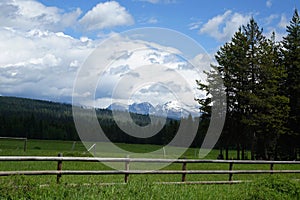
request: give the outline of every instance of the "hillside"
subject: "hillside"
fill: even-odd
[[[19,137],[25,137],[33,139],[44,139],[67,140],[80,140],[75,127],[72,114],[72,105],[70,104],[46,101],[12,97],[8,97],[0,96],[0,136]],[[144,139],[134,137],[124,133],[123,131],[119,129],[113,118],[111,110],[105,109],[97,109],[96,111],[99,123],[109,139],[114,142],[128,143],[167,144],[175,135],[179,125],[179,121],[168,118],[166,123],[162,130],[152,137]],[[141,126],[147,125],[151,122],[149,116],[140,114],[130,113],[131,117],[135,123]],[[126,118],[120,123],[124,123],[129,126]],[[121,115],[123,111],[118,111]]]
[[[72,114],[72,106],[68,104],[65,104],[53,102],[13,97],[5,97],[1,96],[0,99],[0,136],[20,137],[24,137],[38,139],[62,139],[77,140],[79,139],[77,135],[73,121]]]

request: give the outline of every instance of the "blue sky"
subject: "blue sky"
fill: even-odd
[[[279,0],[248,0],[244,1],[228,0],[200,1],[198,0],[121,0],[116,2],[118,2],[120,6],[124,7],[134,20],[134,23],[130,24],[104,28],[100,30],[95,30],[87,32],[79,28],[69,27],[65,29],[65,33],[77,37],[84,35],[94,38],[100,33],[107,33],[111,31],[119,32],[134,28],[139,28],[147,26],[151,26],[168,28],[176,30],[188,35],[205,47],[209,52],[213,52],[221,45],[228,40],[229,36],[223,38],[211,37],[210,33],[200,31],[201,28],[212,19],[226,15],[226,12],[231,12],[218,26],[220,33],[226,22],[237,20],[236,22],[245,22],[241,19],[252,16],[256,19],[261,27],[264,27],[266,33],[275,30],[281,36],[285,31],[285,26],[289,21],[297,4],[295,0],[289,0],[285,1]],[[44,5],[57,7],[61,9],[65,12],[73,11],[78,8],[82,11],[79,18],[83,16],[94,7],[98,4],[106,1],[92,0],[87,1],[83,0],[68,1],[54,0],[40,0]]]
[[[83,0],[66,1],[60,0],[1,0],[0,5],[0,68],[0,95],[24,97],[56,101],[71,102],[74,82],[77,74],[86,59],[105,39],[112,35],[137,28],[152,27],[159,27],[174,30],[184,34],[192,40],[201,45],[207,53],[200,52],[193,58],[203,65],[209,66],[211,59],[207,59],[207,56],[213,57],[221,45],[228,41],[239,26],[248,23],[250,16],[254,18],[263,29],[266,36],[270,36],[273,30],[276,34],[279,42],[285,34],[285,29],[291,19],[294,9],[300,4],[295,0],[247,0],[243,1],[229,0],[214,0],[210,1],[190,0],[122,0],[117,1]],[[123,75],[133,70],[133,66],[137,61],[139,53],[136,55],[113,68],[122,72],[115,74],[111,77],[106,77],[107,82],[103,83],[110,89],[113,88]],[[186,75],[186,79],[191,79],[193,83],[197,77],[192,75],[194,71],[182,70],[183,64],[177,60],[169,61],[158,59],[164,56],[170,58],[161,51],[155,53],[160,55],[154,58],[149,48],[142,56],[149,55],[158,63],[167,65],[181,73]],[[97,106],[104,107],[110,103],[102,91],[98,88],[96,96]],[[161,104],[168,100],[170,96],[162,97],[165,88],[158,89],[147,96],[148,100],[156,93],[161,98]],[[129,99],[118,99],[125,104]],[[136,91],[137,101],[143,101],[138,95]],[[160,103],[156,101],[153,97],[154,104]]]

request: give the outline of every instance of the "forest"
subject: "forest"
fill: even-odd
[[[64,140],[70,140],[77,141],[81,139],[78,135],[74,122],[72,112],[72,105],[70,104],[21,98],[0,96],[0,137],[24,137],[30,139]],[[148,144],[156,144],[161,145],[168,144],[173,139],[177,132],[181,120],[178,120],[167,118],[164,126],[158,133],[151,137],[147,138],[139,138],[128,135],[122,131],[114,120],[112,111],[107,109],[96,109],[97,117],[100,125],[106,135],[110,141],[117,143]],[[150,119],[149,115],[145,115],[130,113],[131,117],[136,124],[143,126],[150,124]],[[205,127],[199,128],[199,133],[192,146],[201,145],[204,135]],[[118,123],[124,123],[125,126],[131,126],[125,116],[124,120]],[[88,127],[89,119],[85,118]],[[125,114],[125,112],[117,111],[121,114]],[[181,119],[185,121],[189,119]],[[154,127],[157,124],[153,124]]]
[[[205,136],[212,114],[212,108],[219,103],[217,98],[223,91],[226,96],[226,112],[219,115],[226,115],[225,124],[220,138],[215,148],[220,148],[220,158],[229,159],[228,151],[232,149],[236,150],[236,159],[245,159],[286,160],[297,160],[300,156],[300,33],[300,18],[296,9],[286,30],[286,34],[281,41],[277,41],[275,33],[267,37],[254,19],[250,19],[249,23],[240,27],[229,42],[220,47],[215,56],[217,64],[211,66],[213,70],[205,72],[208,78],[206,82],[196,81],[199,90],[207,94],[205,98],[195,99],[200,105],[200,117],[198,131],[191,147],[200,147]],[[28,99],[13,97],[6,97],[0,96],[0,136],[17,137],[24,137],[32,139],[69,140],[80,140],[75,127],[72,114],[72,105],[70,104]],[[174,137],[182,120],[167,119],[166,124],[156,135],[145,139],[132,137],[120,130],[113,118],[111,111],[106,109],[97,109],[96,111],[99,123],[109,139],[113,142],[124,143],[155,144],[161,145],[168,144]],[[143,126],[149,124],[149,116],[131,113],[131,116],[136,124]],[[221,77],[223,85],[219,87],[217,83]],[[193,120],[191,117],[183,120]],[[251,156],[247,157],[248,150]]]

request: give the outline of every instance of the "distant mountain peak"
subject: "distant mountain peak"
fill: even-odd
[[[127,111],[138,114],[147,115],[152,115],[168,117],[174,119],[179,119],[188,117],[190,115],[195,116],[199,116],[199,114],[195,108],[188,107],[177,101],[169,101],[161,105],[160,104],[154,107],[151,103],[148,102],[134,103],[130,105],[127,105],[119,103],[114,103],[107,107],[108,110]]]
[[[106,109],[110,110],[121,111],[127,111],[128,110],[128,106],[124,104],[120,103],[113,103],[106,108]]]
[[[143,102],[141,103],[133,103],[133,104],[129,106],[129,112],[140,114],[146,115],[151,114],[156,111],[155,110],[155,109],[153,105],[147,102]]]

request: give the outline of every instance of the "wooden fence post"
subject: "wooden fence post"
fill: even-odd
[[[184,171],[186,171],[186,167],[187,163],[185,162],[183,162],[182,169]],[[185,182],[186,178],[186,173],[183,173],[182,176],[182,182]]]
[[[274,171],[273,170],[274,166],[274,163],[271,163],[270,166],[270,170]],[[273,174],[273,172],[269,172],[271,173],[269,174]]]
[[[129,169],[129,161],[125,161],[125,171],[128,171]],[[126,184],[128,181],[129,174],[127,173],[125,173],[125,175],[124,180]],[[129,155],[128,154],[126,158],[129,159]]]
[[[232,171],[233,167],[233,162],[230,162],[229,165],[229,171]],[[233,174],[231,173],[229,173],[229,181],[232,181],[232,178]]]
[[[57,168],[58,171],[61,171],[62,169],[62,161],[58,161]],[[62,175],[60,174],[58,174],[57,177],[57,182],[58,184]],[[62,157],[63,155],[64,154],[60,153],[59,152],[58,157]]]

